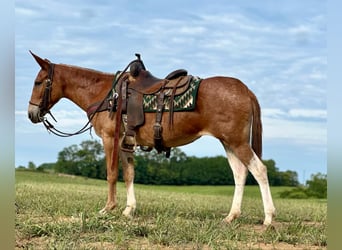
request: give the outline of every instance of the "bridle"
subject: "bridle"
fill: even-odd
[[[38,106],[41,114],[43,115],[40,117],[41,121],[43,121],[44,115],[48,113],[51,115],[54,120],[55,120],[48,107],[51,99],[51,93],[53,80],[54,68],[55,64],[49,62],[48,77],[45,81],[46,84],[43,96],[41,102],[38,104],[34,103],[30,101],[29,102],[31,105]],[[35,84],[38,84],[38,82],[35,82]]]
[[[55,64],[50,62],[49,63],[48,73],[48,77],[45,81],[46,86],[45,87],[43,96],[41,102],[38,104],[29,101],[30,104],[39,107],[39,109],[41,116],[39,117],[40,121],[44,124],[45,128],[50,132],[58,136],[63,137],[69,137],[74,135],[81,134],[91,129],[93,127],[90,123],[93,117],[93,116],[89,117],[88,121],[87,122],[81,129],[76,132],[72,133],[69,133],[63,132],[55,128],[48,120],[44,115],[49,114],[56,123],[57,121],[50,111],[49,104],[50,104],[52,88],[54,71]]]

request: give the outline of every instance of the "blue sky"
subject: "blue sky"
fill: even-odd
[[[145,0],[135,1],[119,0],[81,1],[17,0],[15,4],[16,26],[15,44],[16,74],[16,98],[15,117],[16,121],[15,158],[16,165],[26,165],[30,160],[37,164],[56,161],[58,153],[63,148],[91,138],[89,133],[71,138],[59,138],[46,132],[43,125],[34,125],[27,118],[27,108],[34,80],[39,68],[28,52],[30,50],[56,63],[64,63],[86,67],[108,72],[113,72],[123,69],[134,57],[134,53],[140,52],[147,68],[155,75],[161,77],[178,68],[186,68],[189,73],[202,77],[217,75],[233,76],[243,81],[258,97],[262,109],[264,148],[263,159],[274,159],[279,169],[297,171],[301,183],[313,173],[321,172],[326,173],[327,135],[327,117],[326,94],[327,84],[326,1],[298,1],[294,0],[284,1],[205,1],[185,0],[167,1]],[[57,126],[62,130],[74,131],[83,126],[86,121],[86,114],[69,101],[62,100],[52,110],[58,120]],[[206,156],[224,155],[224,151],[217,139],[204,137],[199,140],[181,148],[187,155]]]

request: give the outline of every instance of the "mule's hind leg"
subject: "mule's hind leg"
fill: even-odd
[[[267,169],[266,167],[259,158],[253,151],[248,143],[246,143],[232,149],[235,154],[240,160],[248,169],[252,174],[258,183],[260,189],[263,202],[265,217],[264,221],[264,225],[270,225],[275,214],[275,209],[272,198],[268,180],[267,173]]]
[[[131,153],[120,151],[120,157],[122,161],[123,171],[127,194],[127,201],[125,210],[123,211],[123,215],[127,216],[128,217],[132,216],[136,207],[136,201],[134,191],[134,163],[133,154]]]
[[[249,170],[257,181],[258,182],[262,197],[264,208],[265,217],[263,225],[270,225],[272,222],[272,220],[275,215],[275,208],[273,202],[268,179],[267,173],[267,169],[266,167],[255,153],[253,151],[253,156],[250,161],[248,165]]]
[[[241,213],[241,207],[244,189],[245,184],[247,175],[248,174],[248,170],[239,159],[235,156],[233,152],[227,149],[226,148],[226,152],[229,164],[232,170],[234,178],[235,185],[233,201],[231,207],[230,211],[228,215],[224,220],[224,221],[228,223],[232,222],[235,218],[239,217]]]

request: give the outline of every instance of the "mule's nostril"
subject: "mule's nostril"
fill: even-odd
[[[28,118],[29,118],[31,122],[36,123],[37,123],[41,120],[38,119],[39,116],[36,116],[34,112],[28,112]]]
[[[30,112],[28,112],[28,118],[32,121],[36,120],[35,119],[34,113]]]

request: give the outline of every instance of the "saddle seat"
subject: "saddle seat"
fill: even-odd
[[[154,76],[148,71],[144,70],[140,70],[137,76],[133,78],[132,73],[129,78],[129,84],[128,88],[136,91],[142,94],[149,95],[157,93],[163,89],[166,96],[178,95],[184,92],[188,87],[192,76],[187,75],[187,71],[183,69],[178,70],[174,71],[167,75],[164,79],[160,79]]]

